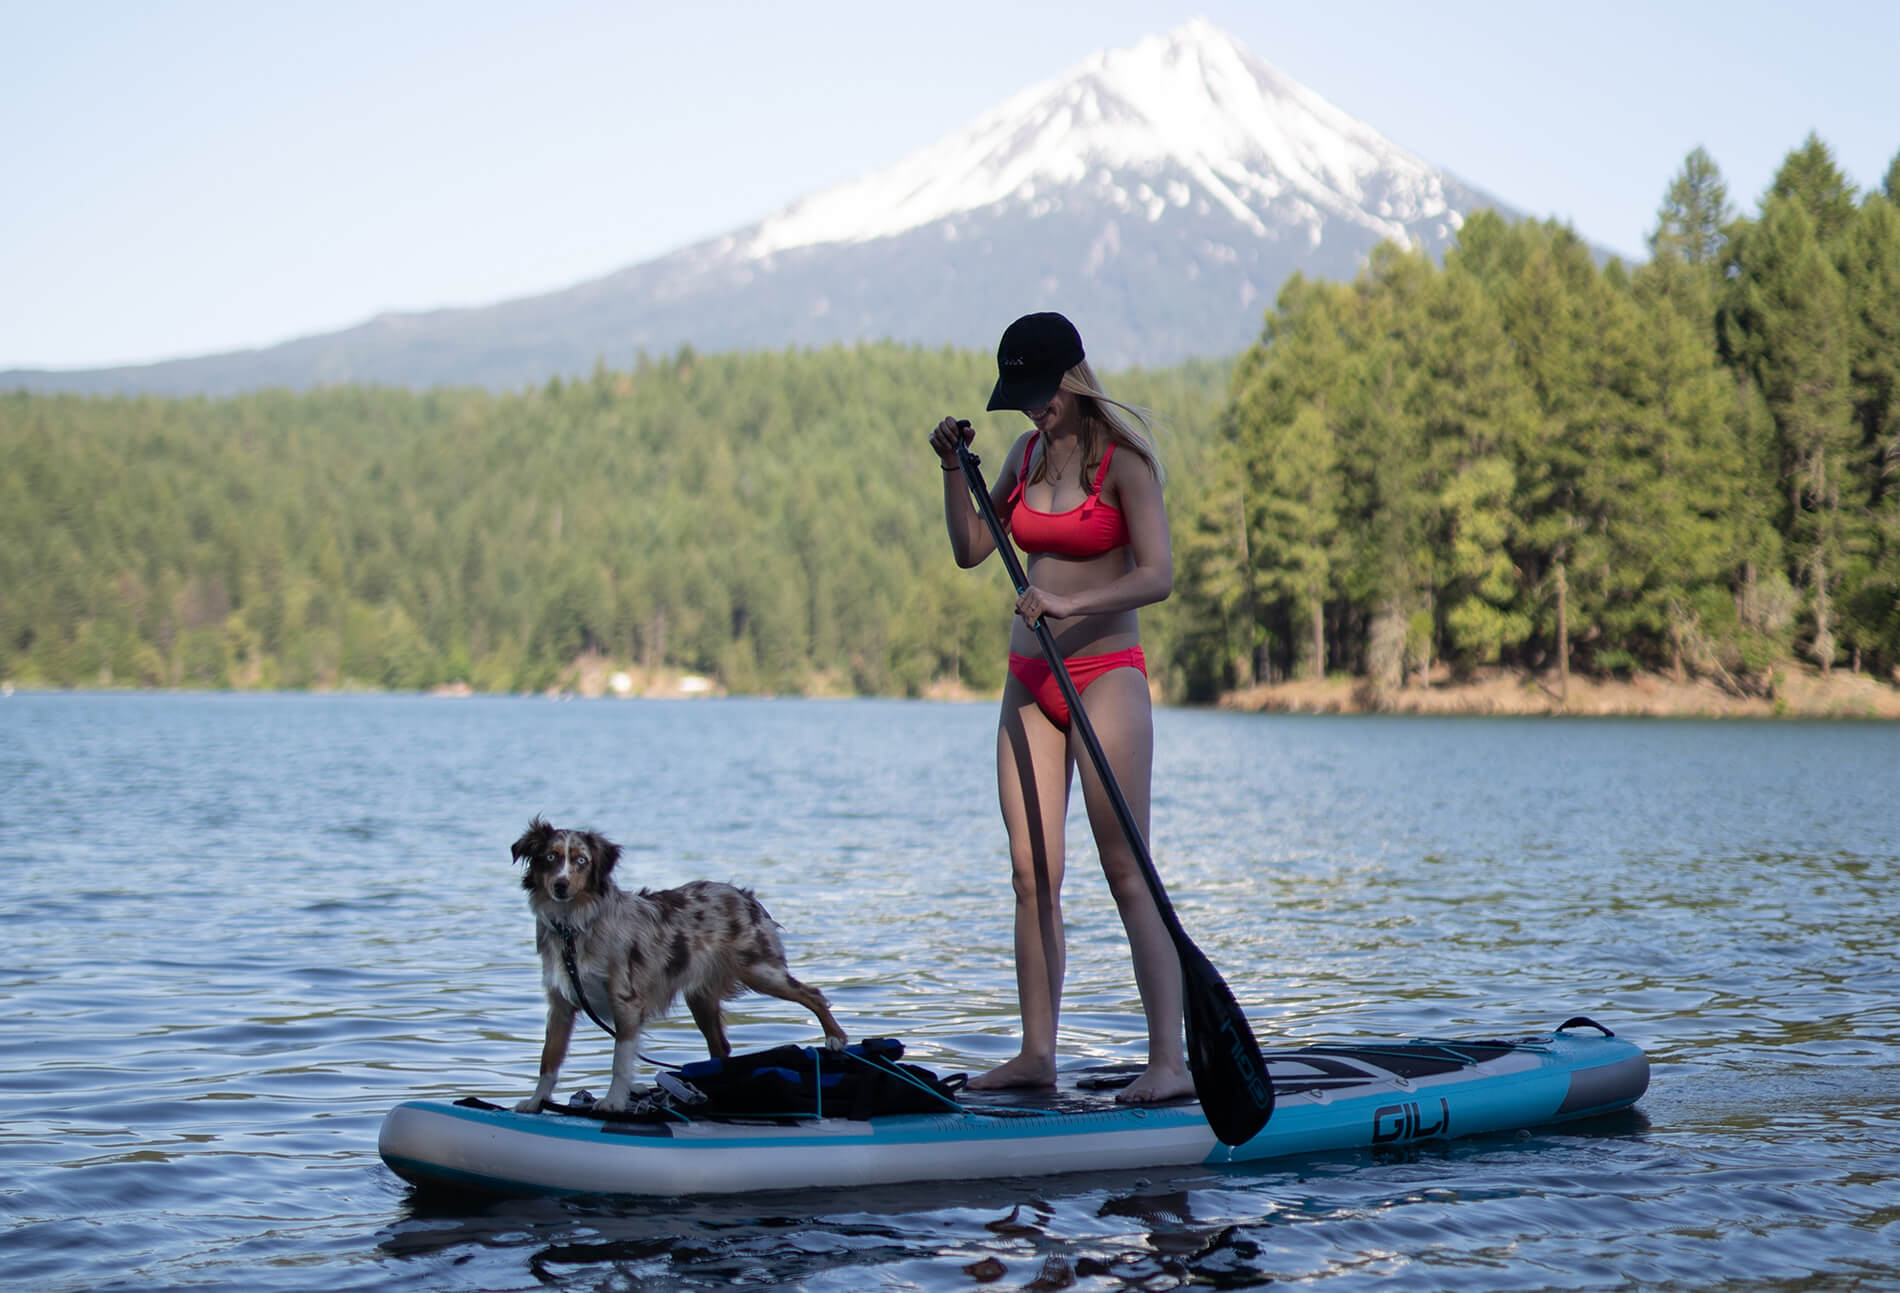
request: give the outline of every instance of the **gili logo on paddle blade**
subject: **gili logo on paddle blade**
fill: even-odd
[[[1243,1144],[1257,1134],[1269,1119],[1274,1103],[1271,1081],[1243,1013],[1216,974],[1192,956],[1189,949],[1183,952],[1183,969],[1188,972],[1185,997],[1189,1064],[1205,1118],[1222,1143],[1232,1146]]]
[[[1226,1035],[1229,1047],[1229,1059],[1256,1109],[1272,1110],[1273,1098],[1270,1083],[1254,1062],[1257,1048],[1253,1038],[1237,1027],[1234,1015],[1222,1019],[1221,1032]]]

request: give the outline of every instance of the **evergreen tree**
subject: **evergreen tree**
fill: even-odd
[[[1528,401],[1526,433],[1516,447],[1514,508],[1517,520],[1514,544],[1527,596],[1526,605],[1558,671],[1560,696],[1566,697],[1573,641],[1594,636],[1594,609],[1573,596],[1572,568],[1590,521],[1583,481],[1598,422],[1599,392],[1591,377],[1598,336],[1593,301],[1596,272],[1588,252],[1574,235],[1553,226],[1525,225],[1508,228],[1494,218],[1461,240],[1455,263],[1482,275],[1499,307],[1503,327],[1511,340]]]
[[[1885,670],[1900,662],[1900,207],[1883,195],[1867,197],[1847,238],[1846,252],[1853,416],[1859,430],[1858,501],[1865,507],[1869,523],[1844,575],[1848,643],[1855,654]]]
[[[1652,256],[1658,261],[1674,261],[1693,266],[1713,265],[1720,258],[1724,229],[1732,220],[1726,185],[1713,159],[1699,146],[1688,153],[1680,173],[1671,181],[1658,214],[1658,224],[1648,240]]]
[[[1855,188],[1838,168],[1830,149],[1812,132],[1801,147],[1788,155],[1771,183],[1768,198],[1790,200],[1800,205],[1812,222],[1816,239],[1824,247],[1833,248],[1852,224],[1855,208]]]
[[[1758,226],[1749,234],[1747,257],[1735,281],[1736,317],[1749,336],[1743,351],[1775,422],[1780,455],[1779,474],[1785,494],[1785,524],[1796,581],[1806,590],[1811,629],[1808,652],[1824,670],[1832,668],[1838,644],[1835,599],[1851,528],[1853,433],[1851,420],[1847,302],[1843,280],[1822,246],[1807,200],[1792,195],[1769,198]]]
[[[1340,527],[1336,437],[1345,406],[1351,363],[1343,328],[1351,291],[1294,276],[1284,288],[1261,345],[1244,360],[1235,378],[1229,415],[1232,435],[1248,468],[1242,490],[1250,587],[1265,598],[1268,616],[1285,626],[1293,655],[1309,676],[1323,676],[1326,663],[1326,603],[1331,593]]]
[[[1170,519],[1177,579],[1171,600],[1181,620],[1177,658],[1189,699],[1209,702],[1226,689],[1270,681],[1272,665],[1252,551],[1249,473],[1236,419],[1230,406],[1216,451],[1201,464],[1199,496]],[[1256,347],[1246,352],[1236,370],[1235,388],[1248,381],[1262,351]]]
[[[1788,652],[1884,672],[1900,661],[1900,160],[1863,203],[1813,135],[1786,160],[1756,217],[1732,219],[1719,171],[1697,148],[1665,191],[1646,266],[1600,265],[1569,229],[1474,215],[1443,264],[1387,245],[1350,286],[1291,280],[1241,360],[1114,376],[1116,394],[1174,415],[1161,436],[1177,561],[1176,596],[1143,616],[1153,678],[1172,693],[1209,699],[1224,688],[1301,672],[1350,671],[1391,687],[1445,664],[1677,669],[1757,691]],[[987,354],[883,345],[746,355],[676,353],[508,394],[347,388],[205,400],[0,395],[0,678],[48,684],[414,688],[460,679],[493,690],[571,685],[576,660],[593,655],[636,669],[713,672],[729,690],[929,693],[939,685],[1000,686],[1009,597],[997,567],[957,573],[944,554],[935,465],[920,449],[925,428],[980,396],[994,375]],[[1021,419],[980,415],[980,446],[996,461]]]
[[[1723,624],[1735,552],[1739,466],[1726,397],[1726,381],[1700,330],[1664,300],[1647,300],[1606,280],[1597,293],[1599,345],[1594,370],[1600,391],[1599,426],[1587,458],[1581,493],[1589,499],[1606,592],[1599,622],[1624,659],[1651,667],[1667,667],[1679,677],[1714,667],[1716,644],[1709,627]]]
[[[1511,546],[1517,523],[1514,509],[1518,469],[1536,419],[1495,299],[1457,257],[1451,259],[1430,294],[1426,327],[1417,334],[1410,401],[1421,428],[1430,543],[1435,555],[1431,594],[1446,659],[1459,671],[1496,662],[1530,636],[1532,620],[1520,598]]]
[[[1358,387],[1338,434],[1346,533],[1353,536],[1343,579],[1360,643],[1353,666],[1380,687],[1401,687],[1408,676],[1426,677],[1435,656],[1436,609],[1433,598],[1437,559],[1433,544],[1434,508],[1415,347],[1428,326],[1436,270],[1425,256],[1385,245],[1376,250],[1357,286],[1353,351],[1359,364]]]

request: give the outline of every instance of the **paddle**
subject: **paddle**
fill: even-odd
[[[1112,771],[1047,624],[1040,620],[1031,626],[1069,707],[1071,719],[1105,788],[1179,957],[1182,973],[1187,1059],[1203,1112],[1219,1140],[1228,1146],[1243,1144],[1260,1131],[1270,1117],[1274,1103],[1270,1075],[1247,1020],[1222,977],[1184,931],[1162,885],[1142,833]],[[996,515],[976,457],[960,436],[955,447],[963,476],[1019,596],[1028,587],[1023,568]]]

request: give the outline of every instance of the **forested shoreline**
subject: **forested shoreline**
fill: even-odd
[[[1755,218],[1734,219],[1718,169],[1697,149],[1668,187],[1646,265],[1598,264],[1569,229],[1481,216],[1468,223],[1442,269],[1387,247],[1353,285],[1290,281],[1268,319],[1263,341],[1241,358],[1216,446],[1219,467],[1187,534],[1185,596],[1198,604],[1181,658],[1212,670],[1211,689],[1343,671],[1393,689],[1443,666],[1456,678],[1484,666],[1611,677],[1642,670],[1712,678],[1737,695],[1764,692],[1780,659],[1891,677],[1900,656],[1900,221],[1893,199],[1900,162],[1863,202],[1813,137],[1786,159]]]
[[[1760,695],[1780,661],[1892,678],[1900,657],[1900,166],[1862,199],[1813,138],[1790,155],[1755,215],[1735,218],[1714,163],[1697,151],[1668,188],[1647,264],[1599,263],[1567,228],[1476,217],[1443,263],[1386,247],[1353,284],[1289,281],[1255,345],[1235,361],[1109,375],[1111,391],[1162,412],[1177,573],[1174,597],[1147,617],[1150,660],[1166,694],[1194,701],[1284,678],[1347,674],[1386,690],[1497,667],[1604,678],[1651,670]],[[999,569],[956,570],[942,535],[939,472],[924,438],[939,416],[978,408],[994,374],[987,353],[883,345],[747,354],[678,353],[518,392],[346,388],[212,400],[0,394],[0,679],[24,686],[542,690],[563,685],[578,657],[714,676],[727,692],[918,695],[947,682],[982,692],[1001,686],[1009,594]],[[979,452],[1000,459],[1021,418],[977,415]]]

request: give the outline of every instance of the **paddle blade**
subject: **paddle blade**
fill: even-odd
[[[1183,977],[1186,1050],[1196,1093],[1211,1128],[1221,1142],[1233,1147],[1244,1143],[1260,1132],[1272,1113],[1274,1100],[1270,1076],[1250,1026],[1223,979],[1197,947],[1183,940],[1179,948]]]

